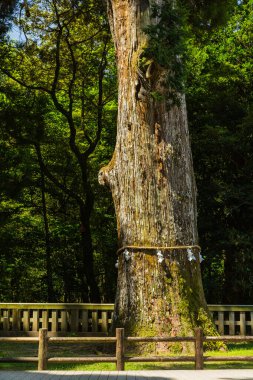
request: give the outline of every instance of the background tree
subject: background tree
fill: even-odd
[[[249,1],[245,1],[235,7],[227,23],[211,34],[206,33],[196,39],[192,40],[188,72],[189,71],[187,96],[197,182],[199,191],[199,229],[201,241],[206,259],[203,265],[204,282],[208,302],[213,303],[249,303],[252,295],[252,256],[250,247],[252,243],[251,227],[252,223],[252,136],[251,132],[252,98],[252,59],[251,55],[252,23],[252,5]]]
[[[31,93],[41,92],[45,94],[50,110],[47,115],[41,115],[42,125],[35,123],[34,128],[35,139],[29,141],[35,149],[41,173],[54,187],[56,192],[62,192],[78,206],[81,224],[80,229],[82,251],[77,250],[78,262],[77,268],[81,284],[81,300],[98,301],[100,298],[96,279],[93,269],[93,249],[90,223],[91,213],[94,207],[94,194],[90,178],[94,161],[92,155],[97,147],[102,134],[102,127],[110,121],[113,108],[110,104],[114,75],[112,70],[108,70],[110,58],[110,44],[107,27],[103,20],[99,7],[90,4],[88,10],[86,6],[78,7],[73,3],[64,4],[52,1],[47,3],[47,8],[41,2],[35,3],[29,9],[29,18],[24,17],[19,20],[26,40],[21,45],[16,47],[11,43],[2,45],[3,52],[1,69],[3,74]],[[60,139],[52,137],[56,144],[60,142],[63,146],[63,153],[66,157],[66,161],[71,160],[72,177],[66,173],[59,176],[59,158],[56,166],[52,160],[60,151],[49,149],[48,138],[53,136],[53,130]],[[76,28],[83,22],[87,23],[87,29],[81,34],[76,35]],[[107,152],[100,148],[100,158]],[[40,136],[36,131],[44,131]],[[84,77],[83,72],[90,74]],[[107,115],[103,110],[107,107]],[[53,127],[54,121],[58,126]]]

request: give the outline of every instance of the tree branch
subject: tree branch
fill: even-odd
[[[36,150],[37,156],[44,173],[47,178],[56,186],[60,189],[66,194],[70,196],[72,198],[76,200],[79,205],[83,207],[84,203],[83,199],[77,194],[68,188],[60,182],[58,180],[49,170],[44,163],[44,161],[41,152],[40,144],[35,142],[33,144]]]
[[[72,64],[72,75],[69,86],[68,90],[69,100],[69,113],[73,114],[72,113],[73,109],[73,88],[75,83],[77,70],[77,62],[75,58],[74,52],[72,48],[72,46],[69,40],[69,30],[66,26],[67,34],[67,35],[65,39],[70,53]]]
[[[38,90],[43,91],[49,94],[51,94],[51,91],[46,88],[42,86],[38,86],[30,85],[17,78],[13,75],[7,70],[2,68],[0,68],[1,72],[3,73],[11,79],[22,86],[28,89],[34,90]]]
[[[52,86],[51,96],[55,106],[67,119],[70,131],[70,135],[69,142],[71,151],[75,154],[81,168],[82,174],[83,176],[83,169],[82,171],[83,162],[83,158],[81,153],[76,143],[76,130],[73,119],[72,115],[73,105],[73,96],[72,92],[76,77],[77,64],[75,60],[74,54],[69,42],[68,37],[66,37],[66,42],[70,53],[73,66],[72,78],[71,79],[68,90],[69,100],[69,105],[67,111],[58,100],[56,94],[56,90],[60,72],[60,47],[63,30],[64,26],[61,25],[60,18],[57,7],[55,1],[53,1],[55,12],[57,18],[57,22],[59,30],[57,37],[56,46],[56,54],[55,63],[56,63],[54,79]],[[66,27],[67,33],[69,33],[68,29]]]
[[[104,47],[99,67],[98,78],[98,84],[99,90],[97,108],[97,130],[95,140],[90,144],[89,148],[85,151],[84,155],[87,157],[92,153],[93,153],[101,137],[101,135],[103,124],[102,120],[103,116],[103,105],[104,107],[103,98],[103,83],[104,73],[107,66],[107,47],[108,39],[104,42]]]

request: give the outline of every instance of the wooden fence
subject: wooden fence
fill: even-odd
[[[25,303],[21,304],[17,303],[0,303],[0,336],[20,335],[27,336],[38,336],[39,329],[43,328],[47,329],[50,336],[61,336],[70,334],[87,335],[107,335],[111,324],[114,304],[56,304],[50,303],[44,304],[30,303],[32,304]]]
[[[243,335],[241,336],[249,335],[253,335],[253,305],[208,305],[209,309],[211,313],[215,324],[220,335]]]
[[[115,337],[49,337],[47,329],[39,329],[39,337],[35,338],[23,337],[0,337],[0,342],[24,343],[38,343],[38,357],[1,357],[0,362],[38,362],[38,370],[42,371],[47,369],[48,363],[86,363],[109,362],[116,363],[116,369],[119,371],[124,371],[126,362],[191,362],[195,363],[195,369],[198,370],[204,369],[204,363],[212,361],[218,362],[225,361],[253,361],[253,356],[204,356],[204,351],[203,346],[204,342],[212,341],[235,342],[245,342],[253,341],[253,337],[225,336],[217,336],[207,337],[203,336],[203,331],[200,327],[195,329],[195,336],[187,337],[124,337],[124,328],[117,328]],[[144,343],[151,342],[155,343],[160,342],[169,342],[173,343],[180,342],[193,342],[195,349],[195,356],[130,356],[125,354],[126,348],[126,343],[137,342]],[[51,343],[65,344],[70,343],[87,343],[91,344],[98,343],[116,343],[115,356],[99,356],[65,357],[54,357],[50,356],[50,349],[49,347]]]
[[[94,336],[107,335],[111,324],[114,307],[114,304],[64,304],[12,303],[0,303],[0,336],[15,336],[19,335],[26,336],[37,336],[40,328],[47,328],[49,336],[65,336],[69,334],[77,334],[83,336]],[[226,305],[209,305],[209,309],[212,315],[218,331],[222,335],[253,335],[253,305],[242,306]]]

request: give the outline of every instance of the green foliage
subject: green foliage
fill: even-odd
[[[178,94],[185,91],[185,82],[188,75],[186,61],[189,60],[188,51],[189,40],[191,36],[198,36],[199,33],[208,35],[210,30],[225,23],[231,9],[237,3],[233,0],[229,1],[220,1],[198,0],[194,1],[184,0],[177,2],[166,0],[160,5],[153,3],[151,6],[151,14],[152,24],[144,28],[144,32],[149,36],[148,45],[142,53],[140,63],[145,66],[151,60],[167,70],[167,76],[165,86],[168,90],[168,96],[171,104],[179,104],[180,100]]]
[[[164,100],[164,96],[160,93],[156,91],[151,91],[150,95],[151,95],[153,99],[159,102],[159,101],[163,101]]]
[[[252,156],[252,109],[253,105],[251,40],[252,28],[252,3],[247,1],[235,8],[227,25],[220,28],[207,39],[206,35],[201,44],[199,39],[192,40],[191,53],[191,59],[188,63],[189,78],[187,93],[187,99],[193,146],[194,161],[198,187],[199,219],[198,226],[206,260],[203,264],[203,273],[207,298],[209,302],[240,303],[251,303],[253,281],[252,272],[253,266],[251,226],[252,222],[253,195],[252,180],[253,165]]]
[[[115,103],[115,70],[112,62],[114,54],[101,4],[90,1],[83,3],[69,1],[63,2],[35,1],[29,5],[29,18],[24,7],[20,11],[20,17],[15,20],[27,39],[2,43],[0,47],[2,53],[0,65],[2,80],[0,91],[1,144],[4,161],[0,171],[5,180],[0,189],[1,196],[0,207],[4,207],[3,242],[11,229],[21,231],[19,236],[0,248],[0,255],[4,267],[1,300],[47,301],[47,283],[50,276],[53,286],[54,300],[69,302],[92,300],[89,291],[92,281],[99,284],[103,301],[113,301],[115,285],[105,287],[106,278],[117,274],[111,270],[114,255],[108,256],[116,248],[116,237],[111,239],[111,231],[116,229],[111,198],[98,188],[97,175],[101,164],[110,158],[113,148],[116,110]],[[20,209],[24,209],[26,218],[16,218]],[[15,257],[22,257],[19,275],[15,274],[19,262]],[[28,227],[33,240],[29,242],[25,232]],[[5,279],[12,282],[12,286],[6,286]],[[87,278],[94,269],[93,279]],[[90,238],[94,245],[86,245]],[[9,209],[17,203],[19,207]],[[87,263],[88,252],[91,256]],[[38,294],[37,288],[43,289]]]
[[[237,4],[237,0],[180,0],[181,5],[186,9],[188,17],[188,25],[190,25],[194,32],[195,36],[199,37],[203,36],[203,33],[207,34],[211,34],[217,26],[225,25],[229,19],[231,12]]]
[[[145,33],[149,36],[148,46],[144,50],[142,54],[142,59],[151,60],[151,59],[163,68],[167,69],[168,72],[166,82],[166,86],[169,90],[169,97],[173,102],[178,102],[177,92],[182,92],[185,77],[184,68],[184,64],[186,49],[186,36],[187,36],[185,24],[186,19],[186,15],[183,8],[172,4],[171,0],[166,0],[159,6],[156,4],[151,7],[151,19],[158,20],[144,29]]]

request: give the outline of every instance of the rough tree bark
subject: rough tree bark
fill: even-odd
[[[207,331],[215,332],[207,307],[202,286],[198,248],[194,247],[198,242],[196,204],[196,192],[189,138],[185,100],[182,94],[180,106],[168,106],[168,90],[164,85],[167,71],[153,61],[144,70],[140,68],[140,59],[144,49],[148,44],[148,36],[142,29],[153,22],[150,16],[150,5],[148,0],[107,0],[107,7],[117,58],[119,96],[118,101],[118,124],[116,146],[112,161],[99,172],[99,183],[110,186],[115,206],[120,247],[129,247],[119,252],[118,283],[114,319],[114,325],[126,327],[128,335],[188,335],[193,333],[194,327],[201,326]],[[164,95],[158,101],[153,98],[152,91]],[[169,247],[166,249],[151,249],[147,247]],[[192,252],[196,260],[189,261]],[[158,5],[163,1],[155,0]],[[186,245],[191,247],[188,253]]]

